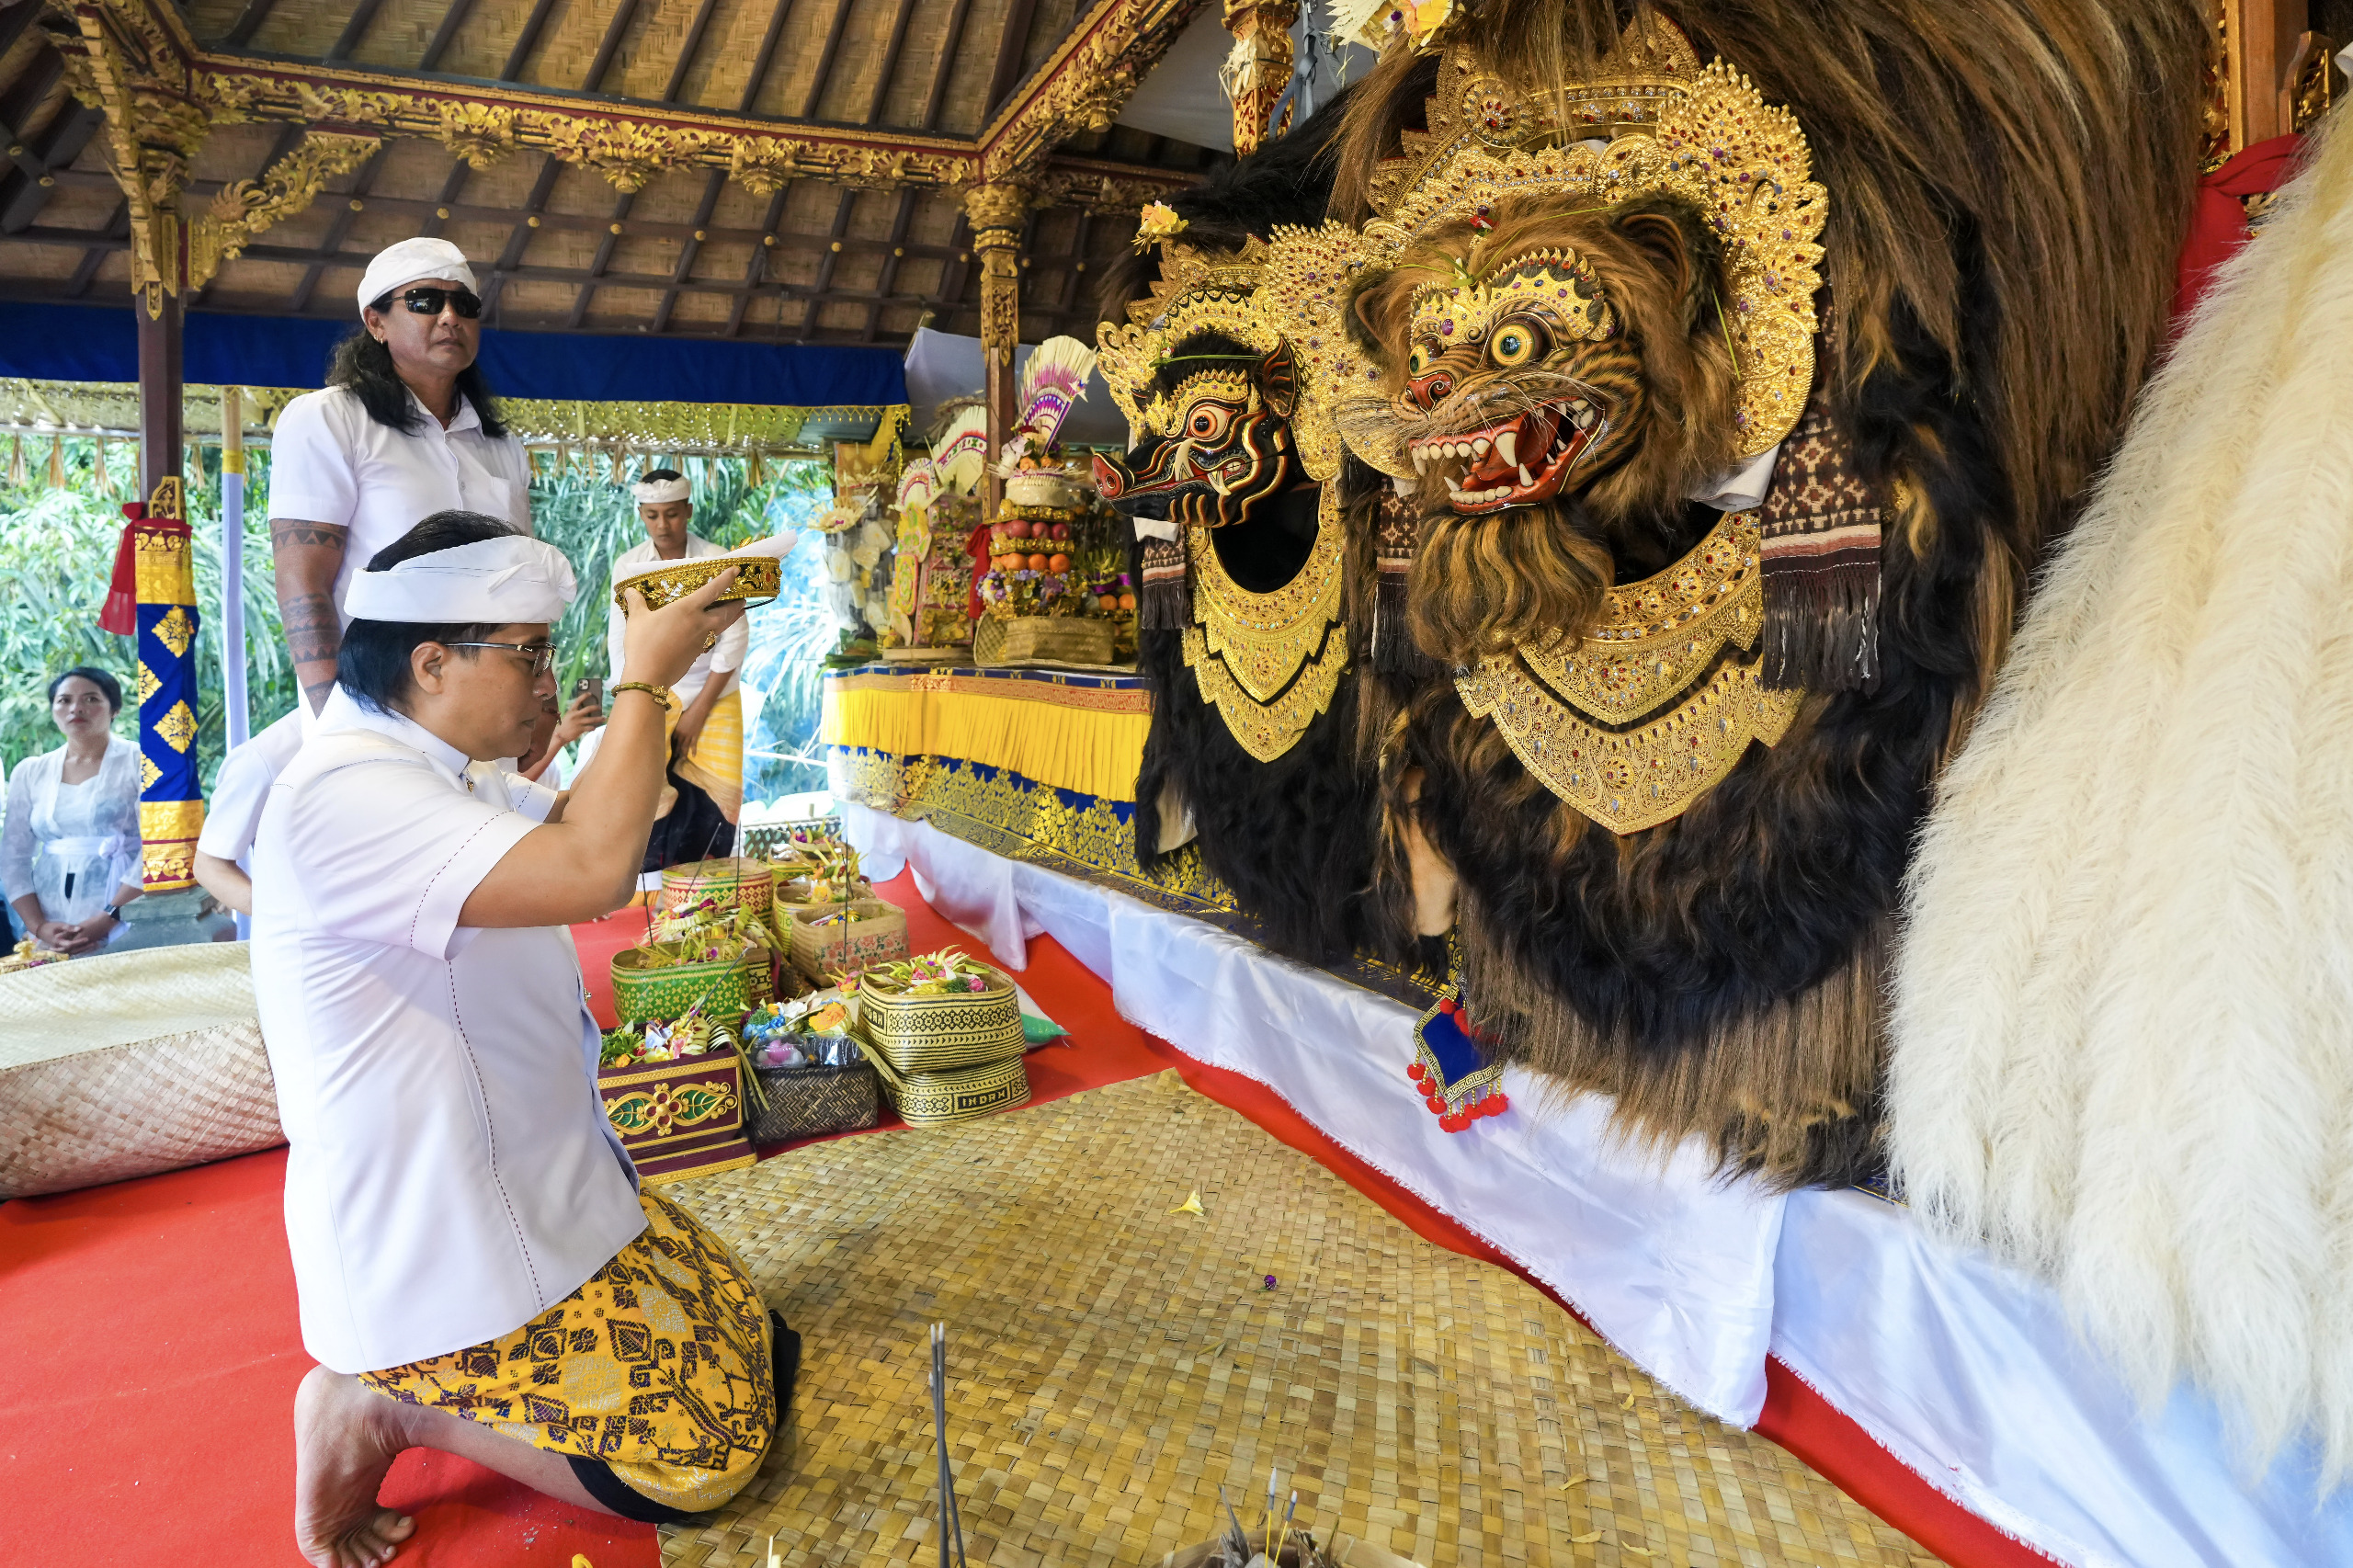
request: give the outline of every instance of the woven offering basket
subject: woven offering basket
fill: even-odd
[[[597,1074],[597,1088],[607,1114],[642,1179],[655,1184],[751,1165],[755,1156],[745,1137],[743,1060],[731,1046],[722,1046],[700,1055],[667,1061],[622,1063],[603,1068]]]
[[[772,893],[779,928],[793,911],[809,908],[838,909],[843,901],[837,898],[820,901],[813,897],[811,867],[793,868],[796,874],[785,874],[781,868]],[[871,882],[862,879],[854,883],[852,902],[872,900],[876,897]]]
[[[901,1074],[926,1074],[1002,1061],[1024,1053],[1026,1042],[1014,983],[1001,972],[982,965],[991,982],[989,990],[926,995],[912,995],[883,976],[868,975],[859,989],[859,1017],[871,1053],[881,1055]]]
[[[1111,620],[1091,617],[1032,615],[984,618],[975,631],[973,658],[978,665],[992,666],[1030,663],[1106,665],[1111,661],[1115,634]]]
[[[773,964],[769,949],[756,947],[731,960],[679,961],[686,944],[657,943],[622,950],[611,960],[611,977],[616,1012],[623,1021],[665,1020],[682,1017],[699,1000],[707,1016],[735,1018],[773,999]]]
[[[933,1128],[955,1125],[1028,1103],[1031,1094],[1024,1056],[943,1072],[900,1073],[876,1052],[868,1053],[901,1118],[912,1128]]]
[[[658,609],[702,586],[730,567],[741,568],[736,583],[720,597],[721,601],[775,598],[781,587],[781,561],[773,557],[747,556],[719,556],[681,560],[651,573],[625,579],[614,586],[614,603],[627,611],[627,590],[636,588],[642,594],[647,609]]]
[[[752,1070],[765,1104],[755,1104],[748,1132],[754,1142],[765,1144],[813,1135],[871,1128],[881,1119],[881,1092],[880,1076],[870,1062],[860,1061],[839,1066],[812,1064],[791,1067],[756,1067]]]
[[[880,899],[869,898],[797,908],[790,911],[790,951],[794,970],[812,986],[827,985],[845,976],[858,974],[881,962],[907,959],[906,919],[898,908]],[[813,922],[846,910],[853,916],[847,926],[819,926]]]
[[[684,863],[663,869],[659,907],[674,912],[710,899],[721,907],[741,907],[765,917],[773,904],[774,876],[768,861],[747,858],[725,858]]]

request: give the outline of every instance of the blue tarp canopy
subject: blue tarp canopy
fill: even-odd
[[[890,405],[907,401],[902,358],[892,350],[639,335],[619,336],[506,332],[484,328],[479,364],[494,393],[517,398],[610,402],[667,402],[811,407]],[[198,312],[185,318],[184,378],[188,383],[307,389],[321,386],[331,348],[357,323]],[[0,376],[69,381],[132,382],[138,379],[135,324],[129,308],[0,301]]]

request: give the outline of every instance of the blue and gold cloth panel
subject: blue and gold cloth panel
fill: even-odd
[[[141,830],[143,846],[143,887],[150,893],[192,887],[193,858],[205,817],[196,743],[199,693],[197,674],[198,629],[192,531],[183,517],[181,481],[169,475],[157,485],[142,517],[133,520],[137,590],[138,683],[142,755]]]

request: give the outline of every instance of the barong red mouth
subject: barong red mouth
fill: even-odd
[[[1511,419],[1477,429],[1425,437],[1408,443],[1408,450],[1418,474],[1436,474],[1447,483],[1450,506],[1460,514],[1479,515],[1549,499],[1558,494],[1571,470],[1608,428],[1607,414],[1600,399],[1586,392],[1545,401]]]

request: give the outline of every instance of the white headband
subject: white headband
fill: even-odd
[[[455,278],[478,295],[476,278],[461,249],[447,240],[418,236],[394,244],[376,255],[366,270],[358,290],[358,302],[363,311],[378,300],[407,284],[425,278]]]
[[[691,489],[689,482],[682,476],[675,479],[654,481],[640,481],[633,485],[631,492],[638,505],[655,505],[691,500]]]
[[[798,534],[790,530],[750,542],[715,557],[695,557],[698,565],[712,562],[772,558],[780,559],[790,552],[797,541]],[[616,589],[626,583],[677,566],[679,562],[656,559],[617,571],[612,579]]]
[[[577,592],[571,564],[551,544],[520,535],[475,542],[410,558],[383,572],[363,571],[350,578],[343,608],[350,618],[409,623],[548,624],[559,620]]]

